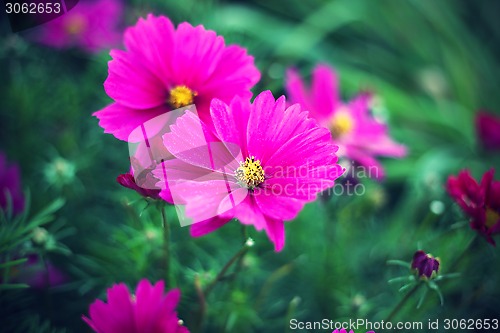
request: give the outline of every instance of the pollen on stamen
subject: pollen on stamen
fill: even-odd
[[[193,104],[195,95],[196,97],[198,93],[190,89],[184,85],[179,85],[170,90],[169,98],[168,99],[168,103],[173,107],[178,108],[186,106]]]
[[[238,182],[249,189],[253,189],[262,183],[265,179],[264,171],[260,163],[260,160],[256,160],[254,156],[251,156],[246,158],[244,162],[240,162],[240,166],[236,169],[235,173],[235,177]]]
[[[331,122],[331,131],[334,138],[340,137],[348,133],[352,130],[354,126],[354,122],[352,118],[349,114],[348,111],[340,110],[334,116]]]

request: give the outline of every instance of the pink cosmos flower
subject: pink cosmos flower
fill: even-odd
[[[339,145],[339,156],[344,156],[371,170],[375,169],[375,176],[370,171],[370,175],[380,179],[384,177],[383,168],[377,160],[376,156],[403,157],[406,153],[406,147],[396,143],[389,137],[386,125],[376,120],[370,112],[370,106],[374,97],[369,93],[362,93],[346,104],[340,100],[337,76],[333,70],[325,65],[318,65],[314,70],[310,89],[305,88],[302,80],[295,69],[288,70],[286,77],[286,90],[292,103],[300,103],[304,109],[309,111],[312,117],[316,118],[320,124],[330,129],[335,143]]]
[[[63,15],[40,26],[42,29],[37,39],[42,43],[52,47],[59,48],[78,47],[90,53],[98,52],[104,49],[118,45],[120,38],[118,26],[123,14],[123,3],[119,0],[97,0],[93,1],[79,1],[76,6]]]
[[[0,151],[0,209],[7,210],[8,200],[9,196],[12,203],[13,214],[21,213],[24,209],[24,203],[25,205],[24,197],[21,186],[20,172],[18,166],[14,164],[9,165],[9,164],[4,154]]]
[[[97,299],[90,307],[89,312],[90,318],[83,316],[83,320],[96,332],[101,333],[189,333],[188,329],[182,326],[182,322],[178,318],[175,310],[180,298],[180,291],[176,289],[170,291],[164,296],[164,285],[163,281],[158,282],[152,286],[145,278],[138,284],[135,294],[131,294],[126,286],[122,283],[115,285],[107,290],[107,303]]]
[[[305,204],[314,200],[317,194],[333,186],[335,181],[344,171],[337,163],[336,148],[332,141],[330,132],[316,123],[297,104],[287,108],[284,95],[276,101],[270,91],[266,91],[256,97],[253,104],[239,97],[234,98],[229,105],[218,99],[212,101],[210,109],[213,125],[212,135],[205,135],[210,131],[207,124],[202,122],[200,127],[200,119],[190,112],[179,118],[169,133],[163,136],[164,144],[175,158],[164,162],[154,173],[156,177],[168,182],[169,190],[162,190],[159,196],[168,201],[171,194],[175,203],[185,203],[186,215],[194,221],[191,230],[192,236],[201,236],[213,231],[235,218],[245,225],[252,225],[258,230],[265,230],[278,252],[283,248],[285,240],[284,221],[294,219]]]
[[[481,142],[484,148],[492,150],[500,150],[500,117],[481,111],[476,116],[476,131]]]
[[[458,176],[450,176],[447,183],[447,190],[450,195],[470,218],[470,227],[475,230],[487,240],[490,244],[495,245],[495,240],[491,237],[496,234],[500,233],[500,181],[493,180],[495,170],[491,169],[484,174],[479,185],[467,169],[459,172]]]
[[[150,14],[145,20],[141,18],[135,26],[127,29],[124,36],[126,51],[118,50],[111,50],[113,60],[109,62],[109,74],[104,84],[107,93],[115,102],[94,114],[100,120],[99,125],[119,139],[126,140],[133,130],[147,121],[171,110],[195,104],[201,117],[209,120],[209,106],[212,99],[217,98],[227,103],[236,95],[246,98],[251,98],[250,88],[260,79],[260,74],[254,64],[253,57],[247,55],[246,50],[236,45],[226,46],[223,37],[217,36],[215,32],[200,26],[194,27],[184,21],[176,29],[168,18],[161,16],[157,17]]]

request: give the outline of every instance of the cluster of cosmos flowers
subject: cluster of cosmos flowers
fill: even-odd
[[[305,204],[312,201],[322,192],[334,186],[334,181],[346,171],[339,163],[339,158],[377,169],[375,178],[382,179],[385,173],[377,158],[381,156],[401,158],[407,153],[405,146],[392,140],[384,123],[375,117],[371,111],[375,96],[370,92],[363,92],[347,102],[341,101],[337,73],[330,67],[322,63],[313,69],[309,87],[296,69],[288,69],[284,85],[287,95],[276,98],[270,91],[259,92],[252,100],[252,88],[259,82],[260,74],[251,55],[241,45],[227,45],[223,37],[210,30],[184,22],[176,27],[167,17],[150,15],[125,30],[123,36],[124,50],[113,49],[104,89],[113,102],[94,114],[103,130],[126,142],[134,130],[149,121],[177,109],[195,105],[197,113],[186,112],[179,118],[172,120],[171,132],[164,135],[159,142],[169,157],[151,166],[149,176],[154,179],[159,188],[143,188],[137,182],[133,165],[128,173],[119,176],[116,181],[146,197],[174,204],[173,197],[178,195],[189,216],[197,222],[191,225],[191,236],[205,235],[234,220],[265,232],[277,251],[281,251],[285,244],[285,221],[293,220]],[[153,284],[143,279],[132,294],[123,283],[115,285],[107,291],[107,303],[97,299],[90,307],[89,316],[83,318],[95,332],[121,333],[148,332],[188,332],[175,310],[180,297],[179,289],[164,294],[164,282]],[[41,38],[53,47],[77,45],[90,52],[118,43],[117,21],[101,19],[105,16],[116,18],[122,9],[119,3],[111,0],[102,0],[89,4],[80,4],[72,11],[54,22]],[[500,232],[500,182],[494,180],[494,169],[485,173],[479,184],[466,169],[448,179],[447,191],[470,219],[470,226],[494,245],[493,235]],[[10,205],[15,214],[21,212],[24,205],[17,166],[9,166],[4,156],[0,155],[0,205],[4,208]],[[478,135],[486,149],[498,149],[500,145],[500,120],[486,113],[480,113],[477,118]],[[439,271],[439,260],[419,250],[415,255],[411,267],[421,277],[432,278]],[[213,162],[195,149],[213,143],[223,147],[216,151],[226,161],[223,172],[214,172]],[[179,193],[173,193],[177,183],[184,184]],[[170,170],[168,182],[164,174],[164,169]]]

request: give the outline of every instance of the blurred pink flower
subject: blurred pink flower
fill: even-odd
[[[314,70],[310,89],[305,88],[304,83],[295,69],[288,70],[286,77],[286,89],[291,103],[300,103],[304,109],[310,112],[311,116],[317,119],[320,124],[330,129],[335,143],[339,145],[339,156],[344,156],[369,169],[369,176],[380,179],[384,177],[384,170],[376,158],[377,156],[402,157],[406,155],[406,147],[395,142],[390,138],[386,125],[376,120],[370,112],[370,106],[373,101],[372,95],[368,93],[362,93],[346,104],[341,101],[337,77],[334,71],[326,65],[318,65]],[[375,175],[370,171],[375,168]]]
[[[199,130],[200,120],[192,113],[187,113],[178,119],[171,131],[163,136],[165,146],[176,158],[163,162],[160,168],[154,171],[156,178],[167,179],[171,191],[161,191],[160,196],[169,202],[171,194],[176,202],[186,203],[186,215],[194,220],[191,230],[192,236],[200,236],[214,231],[234,218],[247,225],[252,225],[258,230],[265,230],[278,252],[283,248],[285,240],[284,221],[294,219],[305,204],[314,200],[317,194],[334,186],[334,181],[345,171],[337,164],[336,147],[332,142],[330,132],[308,117],[298,104],[286,108],[284,95],[276,101],[270,91],[258,94],[253,103],[238,97],[234,98],[229,105],[217,99],[212,100],[210,111],[215,131],[211,137],[203,134],[209,131],[206,124],[202,123]],[[207,155],[207,146],[212,150],[211,156]]]
[[[171,110],[189,105],[195,104],[202,119],[209,121],[209,106],[212,98],[217,98],[227,103],[236,95],[246,98],[251,98],[250,88],[260,79],[260,73],[255,66],[253,57],[248,55],[245,49],[237,45],[226,46],[223,37],[219,36],[213,31],[207,30],[202,26],[193,27],[187,22],[181,23],[176,29],[168,18],[162,16],[156,17],[150,14],[145,20],[141,18],[135,26],[127,29],[124,36],[126,51],[112,49],[111,54],[113,60],[109,62],[109,74],[104,84],[107,94],[114,100],[112,104],[93,114],[100,120],[99,124],[105,131],[124,141],[133,130],[147,121]]]
[[[450,176],[447,183],[447,189],[449,194],[470,218],[470,226],[486,239],[490,244],[495,245],[495,240],[491,237],[496,234],[500,233],[500,181],[493,181],[495,169],[491,169],[484,174],[479,185],[467,169],[459,172],[458,176]]]
[[[188,329],[183,326],[181,321],[177,318],[176,308],[180,298],[180,291],[176,289],[170,291],[164,295],[164,285],[163,281],[158,282],[152,286],[145,278],[138,284],[135,294],[131,294],[125,284],[121,283],[113,286],[107,290],[107,303],[97,300],[90,305],[89,314],[90,318],[83,316],[83,320],[96,332],[101,333],[189,333]]]
[[[120,40],[120,33],[118,26],[123,14],[123,5],[121,0],[96,0],[94,1],[79,1],[76,6],[63,15],[40,26],[41,31],[38,40],[42,43],[55,48],[62,48],[77,47],[91,53],[98,52],[104,49],[116,46]]]
[[[476,131],[479,138],[484,148],[492,150],[500,150],[500,117],[481,111],[476,116]]]
[[[22,193],[20,174],[19,167],[15,164],[9,165],[5,155],[0,151],[0,209],[7,210],[8,200],[9,196],[12,204],[13,213],[17,214],[23,211],[25,202],[23,192]]]
[[[67,281],[68,277],[48,260],[44,263],[38,255],[34,254],[30,254],[27,261],[23,264],[19,266],[15,266],[11,271],[11,282],[28,284],[31,288],[40,289],[61,285]]]

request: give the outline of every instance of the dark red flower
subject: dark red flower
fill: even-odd
[[[131,189],[135,191],[144,197],[155,199],[160,199],[159,194],[161,189],[150,189],[144,188],[138,185],[135,180],[134,175],[130,172],[123,174],[119,175],[116,180],[121,185],[127,188]],[[151,173],[148,172],[148,177],[152,177]]]
[[[418,276],[419,277],[425,279],[430,279],[436,276],[439,270],[440,262],[438,258],[434,258],[431,254],[428,254],[421,250],[419,250],[414,254],[411,266],[411,268],[415,270]]]
[[[470,218],[470,226],[480,234],[485,237],[488,242],[494,245],[496,244],[491,236],[500,232],[500,181],[493,181],[495,169],[491,169],[484,174],[479,185],[467,169],[459,172],[458,176],[450,176],[447,183],[447,190],[450,195]]]
[[[496,150],[500,149],[500,117],[482,111],[477,114],[476,119],[476,131],[479,138],[484,148],[492,150]]]

